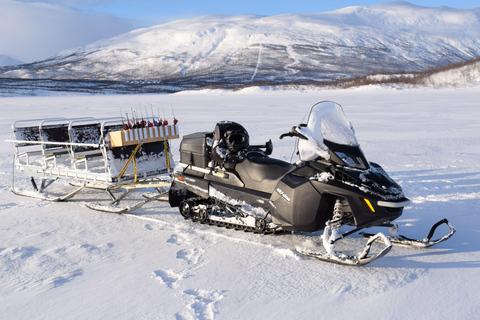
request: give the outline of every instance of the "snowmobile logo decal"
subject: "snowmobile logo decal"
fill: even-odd
[[[276,189],[276,190],[287,203],[290,204],[291,199],[279,188]]]

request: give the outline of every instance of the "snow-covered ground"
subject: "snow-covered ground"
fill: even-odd
[[[480,311],[478,300],[480,276],[480,126],[479,87],[459,89],[395,89],[367,87],[362,89],[309,91],[266,91],[251,89],[238,92],[212,91],[178,93],[171,95],[133,95],[20,97],[0,99],[3,115],[0,121],[0,193],[0,318],[7,319],[342,319],[475,319]],[[13,149],[4,140],[9,138],[10,126],[15,120],[63,116],[118,116],[120,111],[141,106],[162,107],[168,118],[172,118],[171,103],[180,122],[181,134],[213,130],[217,120],[232,120],[242,123],[249,131],[251,143],[263,143],[271,137],[274,143],[274,156],[290,160],[294,143],[293,139],[278,140],[278,136],[300,122],[314,103],[322,100],[333,100],[343,105],[347,117],[352,123],[367,159],[380,163],[402,187],[413,203],[398,220],[402,234],[423,239],[433,223],[445,217],[456,227],[457,233],[448,241],[428,250],[395,248],[386,256],[364,267],[345,267],[302,258],[292,251],[295,244],[319,242],[319,235],[282,234],[276,235],[260,235],[201,225],[183,220],[176,210],[161,202],[150,203],[134,215],[125,216],[91,211],[81,203],[95,198],[92,192],[83,193],[76,202],[52,203],[13,195],[10,190]],[[355,235],[344,241],[356,245],[366,241]],[[173,142],[177,160],[179,140]]]

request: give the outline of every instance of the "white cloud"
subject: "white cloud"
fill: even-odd
[[[89,14],[59,5],[35,2],[23,2],[12,0],[0,0],[0,53],[27,62],[45,59],[56,54],[62,50],[84,45],[98,40],[107,38],[130,31],[134,28],[131,21],[104,14]],[[72,3],[76,1],[62,1]]]
[[[32,3],[39,2],[52,4],[56,4],[64,6],[82,8],[88,8],[93,6],[104,5],[112,4],[113,3],[118,2],[118,0],[15,0],[19,2]]]

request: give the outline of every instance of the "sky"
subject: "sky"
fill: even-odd
[[[124,33],[140,27],[147,27],[175,20],[213,14],[235,15],[240,14],[254,14],[271,16],[288,13],[310,13],[331,11],[351,6],[368,6],[389,1],[376,0],[343,0],[331,1],[309,0],[302,1],[280,0],[259,1],[255,0],[230,1],[222,0],[205,0],[201,1],[189,0],[77,0],[0,0],[0,54],[26,62],[31,62],[48,58],[66,49],[70,49]],[[421,6],[430,7],[445,6],[462,9],[468,9],[480,6],[477,0],[413,0],[409,3]]]

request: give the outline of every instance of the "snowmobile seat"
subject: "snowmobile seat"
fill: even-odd
[[[269,157],[260,152],[249,152],[246,156],[245,160],[236,165],[235,169],[244,183],[246,188],[260,191],[268,193],[272,193],[279,180],[287,173],[295,168],[295,165],[290,163]]]

